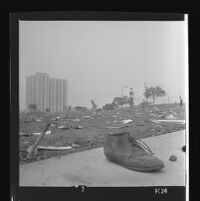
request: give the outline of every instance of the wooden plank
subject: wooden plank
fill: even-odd
[[[50,121],[48,121],[41,133],[38,137],[33,145],[28,148],[28,151],[27,158],[30,158],[34,152],[38,145],[40,143],[46,132],[49,128],[51,124]]]

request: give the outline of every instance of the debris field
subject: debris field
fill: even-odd
[[[36,112],[20,113],[19,152],[20,164],[31,162],[37,160],[42,160],[54,156],[58,157],[63,154],[67,154],[75,152],[82,151],[102,146],[102,142],[103,138],[106,133],[112,133],[128,131],[132,129],[135,139],[141,139],[173,132],[185,129],[185,107],[178,104],[162,104],[160,105],[135,106],[132,108],[120,108],[113,110],[108,110],[68,111],[64,113],[48,113]],[[32,146],[45,126],[50,116],[51,124],[40,143],[36,155],[30,159],[26,159],[27,151],[31,145]]]

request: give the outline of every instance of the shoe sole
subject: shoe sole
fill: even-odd
[[[132,167],[132,166],[130,167],[125,164],[122,164],[119,162],[114,161],[107,158],[107,160],[118,165],[131,170],[142,172],[154,172],[159,170],[163,168],[164,168],[164,164],[158,165],[160,166],[151,167],[147,168],[149,167],[144,168],[138,167]]]
[[[153,167],[147,168],[139,168],[135,167],[121,166],[124,167],[131,170],[142,172],[155,172],[165,167],[163,166],[165,165],[159,165],[161,166],[157,166],[152,168]]]

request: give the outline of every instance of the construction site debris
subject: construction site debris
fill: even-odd
[[[70,146],[61,147],[49,146],[38,146],[37,148],[39,151],[39,149],[52,151],[56,151],[59,150],[57,151],[67,150],[73,148]]]
[[[83,129],[83,126],[73,126],[70,128],[77,129]]]
[[[136,105],[132,108],[119,107],[114,110],[103,110],[98,112],[95,110],[88,110],[85,112],[72,110],[61,113],[39,113],[33,116],[31,112],[20,114],[20,120],[19,145],[19,150],[25,158],[27,154],[26,149],[36,141],[40,136],[41,132],[49,116],[51,118],[49,130],[53,130],[51,134],[44,137],[39,145],[50,146],[72,146],[71,143],[79,144],[80,148],[69,149],[66,153],[70,153],[78,151],[86,150],[90,147],[96,147],[101,146],[103,137],[106,132],[112,132],[127,130],[129,126],[134,125],[134,134],[137,139],[160,135],[185,129],[185,125],[183,120],[185,117],[185,107],[180,108],[179,105],[171,104],[162,105],[156,105],[159,109],[151,109],[156,106],[149,105],[144,108]],[[47,158],[55,154],[52,152],[40,151],[39,155]],[[176,119],[171,118],[167,119],[166,116],[172,114]],[[43,121],[41,122],[36,122],[37,118]],[[128,119],[132,119],[132,122],[128,123]],[[30,123],[23,123],[27,120]],[[182,153],[182,146],[179,147]],[[127,125],[127,129],[123,127]],[[90,143],[85,141],[90,140]],[[74,119],[80,119],[77,121]],[[35,135],[31,133],[37,133]],[[29,161],[26,157],[27,162]],[[158,121],[163,120],[165,121]]]
[[[185,120],[152,120],[150,121],[154,123],[167,122],[176,123],[185,124]]]
[[[40,135],[42,133],[40,132],[35,132],[31,134],[35,135]],[[47,135],[51,134],[51,131],[46,131],[45,135]]]
[[[127,128],[129,126],[125,126],[121,127],[106,127],[106,129],[118,129]]]
[[[51,126],[57,126],[59,124],[55,123],[52,123]]]
[[[72,121],[76,122],[80,121],[80,119],[72,119]]]
[[[81,118],[92,118],[89,116],[84,116]]]
[[[166,116],[166,119],[176,119],[176,118],[173,114],[169,114],[171,115]]]
[[[121,123],[126,124],[132,122],[132,120],[131,119],[127,119],[127,120],[118,121]]]
[[[61,119],[61,117],[57,116],[59,117],[56,117],[52,120],[56,121]]]
[[[65,125],[57,127],[59,129],[70,129],[70,127]]]
[[[37,119],[34,121],[38,122],[42,122],[42,120],[41,119]]]
[[[36,135],[40,135],[42,133],[38,132],[37,133],[35,132],[31,134]]]

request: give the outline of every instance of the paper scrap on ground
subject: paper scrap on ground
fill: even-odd
[[[74,119],[71,121],[80,121],[80,119]]]
[[[166,119],[176,119],[175,115],[174,117],[173,114],[169,114],[171,115],[166,116]]]
[[[69,129],[69,127],[67,126],[60,126],[56,128],[63,129]]]
[[[36,119],[36,122],[42,122],[42,120],[38,119]]]
[[[57,126],[59,124],[55,123],[52,123],[51,126]]]
[[[46,135],[51,134],[51,131],[48,131],[44,134]],[[38,132],[40,133],[31,133],[34,135],[40,135],[42,133]]]
[[[40,135],[42,133],[31,133],[34,135]]]
[[[127,119],[127,120],[118,121],[124,124],[126,124],[132,122],[132,120],[131,119]]]

